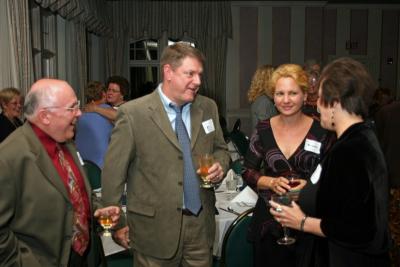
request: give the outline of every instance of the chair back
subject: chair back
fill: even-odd
[[[249,225],[251,220],[251,216],[247,216],[254,212],[254,208],[251,208],[238,216],[232,223],[225,234],[222,246],[221,259],[221,267],[253,267],[253,244],[247,240],[247,234]]]
[[[93,189],[97,189],[101,187],[101,169],[94,163],[88,160],[84,160],[84,168],[87,176],[88,176],[90,184],[92,188]]]
[[[247,136],[240,130],[241,124],[241,123],[240,119],[237,119],[231,132],[230,133],[229,138],[230,140],[233,144],[240,155],[242,157],[244,157],[246,153],[249,146],[250,142]]]

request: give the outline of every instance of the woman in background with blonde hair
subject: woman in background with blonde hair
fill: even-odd
[[[274,69],[271,65],[263,65],[258,68],[255,73],[252,80],[250,88],[248,92],[248,100],[251,104],[250,110],[251,109],[252,128],[253,130],[259,121],[267,119],[276,115],[277,113],[272,100],[267,96],[267,92],[269,85],[270,79]]]
[[[19,90],[15,88],[5,88],[0,91],[0,103],[2,111],[0,114],[0,143],[10,134],[16,129],[23,124],[20,119],[22,108],[22,98],[21,94]]]

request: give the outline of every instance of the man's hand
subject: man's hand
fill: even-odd
[[[223,169],[219,162],[214,162],[212,166],[208,169],[208,174],[207,179],[211,181],[213,183],[218,183],[224,178],[224,174]],[[198,169],[196,173],[200,175],[200,169]]]
[[[129,242],[130,242],[129,235],[129,227],[127,226],[115,231],[113,235],[113,237],[114,241],[122,246],[127,249],[131,248],[130,247]]]
[[[113,227],[114,226],[118,223],[120,216],[121,211],[120,207],[116,206],[111,206],[107,207],[98,209],[94,212],[94,216],[95,218],[99,218],[101,216],[111,216],[111,219],[113,223]]]

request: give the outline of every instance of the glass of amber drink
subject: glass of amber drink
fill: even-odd
[[[207,179],[209,168],[213,165],[214,161],[214,159],[212,155],[207,153],[206,154],[202,154],[199,158],[199,163],[200,175],[201,177],[203,182],[200,185],[200,187],[205,188],[210,188],[214,187],[214,184],[208,179]]]
[[[111,234],[110,230],[112,226],[112,220],[110,215],[106,214],[102,215],[101,214],[98,220],[100,224],[104,230],[102,234],[104,236],[111,236]]]

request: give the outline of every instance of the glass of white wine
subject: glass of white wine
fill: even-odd
[[[111,216],[107,214],[103,214],[102,216],[101,214],[98,220],[100,224],[104,230],[102,234],[102,236],[111,236],[111,234],[110,230],[112,227],[112,221]]]
[[[199,163],[200,175],[202,179],[203,182],[200,185],[200,187],[205,188],[210,188],[214,187],[214,185],[210,180],[206,178],[208,175],[209,168],[213,165],[214,161],[214,159],[212,155],[207,153],[199,156]]]

